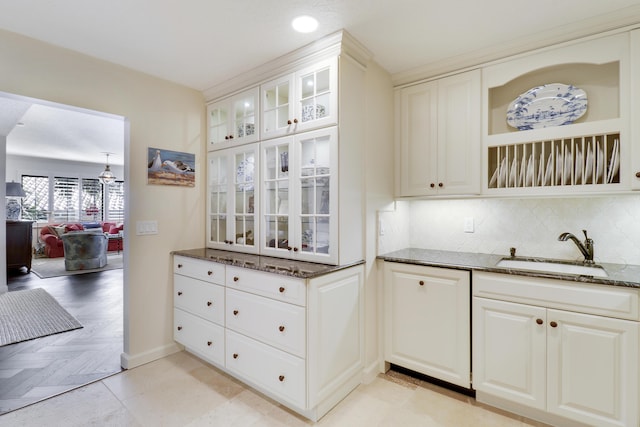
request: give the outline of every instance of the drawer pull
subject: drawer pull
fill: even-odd
[[[207,341],[207,346],[211,346],[213,344],[212,341]]]
[[[550,321],[550,326],[554,328],[555,328],[559,325],[554,321],[552,321],[551,323]]]
[[[283,332],[285,330],[285,326],[281,325],[282,326],[278,326],[280,327],[278,328],[280,332]]]
[[[235,276],[234,276],[233,280],[234,282],[238,282],[239,281],[239,277]]]
[[[182,326],[178,326],[177,329],[179,331],[183,330],[182,329]]]
[[[212,302],[211,301],[207,301],[207,303],[206,303],[209,308],[212,304]]]
[[[233,310],[233,315],[236,316],[238,315],[239,311],[237,310]]]
[[[543,324],[543,320],[539,318],[537,320],[536,318],[536,322],[538,325],[542,325]]]
[[[182,291],[178,291],[177,294],[179,296],[180,296],[184,293]]]
[[[424,284],[425,284],[423,280],[420,280],[419,283],[420,286],[424,286]]]
[[[234,353],[233,356],[234,359],[237,359],[239,355],[236,353]]]
[[[214,272],[210,270],[207,272],[208,276],[211,276],[213,273]]]
[[[182,268],[184,266],[182,264],[178,264],[177,266],[178,268]]]
[[[284,375],[280,375],[278,378],[280,382],[284,382],[285,378],[285,376]]]
[[[285,287],[279,287],[279,291],[280,293],[284,293],[285,291]]]

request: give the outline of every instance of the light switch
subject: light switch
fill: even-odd
[[[149,221],[136,221],[136,235],[147,235],[158,234],[158,226],[156,220]]]
[[[464,227],[463,231],[466,233],[473,233],[474,231],[474,218],[472,217],[465,217],[464,220]]]

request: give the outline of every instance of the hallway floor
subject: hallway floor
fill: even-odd
[[[24,289],[43,288],[82,324],[84,328],[0,347],[0,414],[19,408],[120,372],[120,356],[123,350],[123,269],[42,279],[22,268],[22,272],[11,272],[8,278],[9,292]]]

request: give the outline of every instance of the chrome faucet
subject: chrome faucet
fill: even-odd
[[[585,239],[584,243],[580,242],[576,236],[570,233],[566,232],[561,234],[558,238],[559,241],[563,241],[572,240],[576,245],[585,258],[584,261],[585,263],[590,264],[594,263],[593,256],[594,258],[594,244],[593,240],[588,237],[586,230],[582,230],[584,234]]]

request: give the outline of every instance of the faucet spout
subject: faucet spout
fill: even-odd
[[[571,233],[566,232],[559,235],[558,240],[561,241],[565,241],[569,240],[573,241],[580,251],[584,257],[584,262],[590,264],[594,262],[593,258],[594,256],[594,241],[587,236],[587,231],[583,230],[585,237],[585,243],[581,242],[576,236]]]

